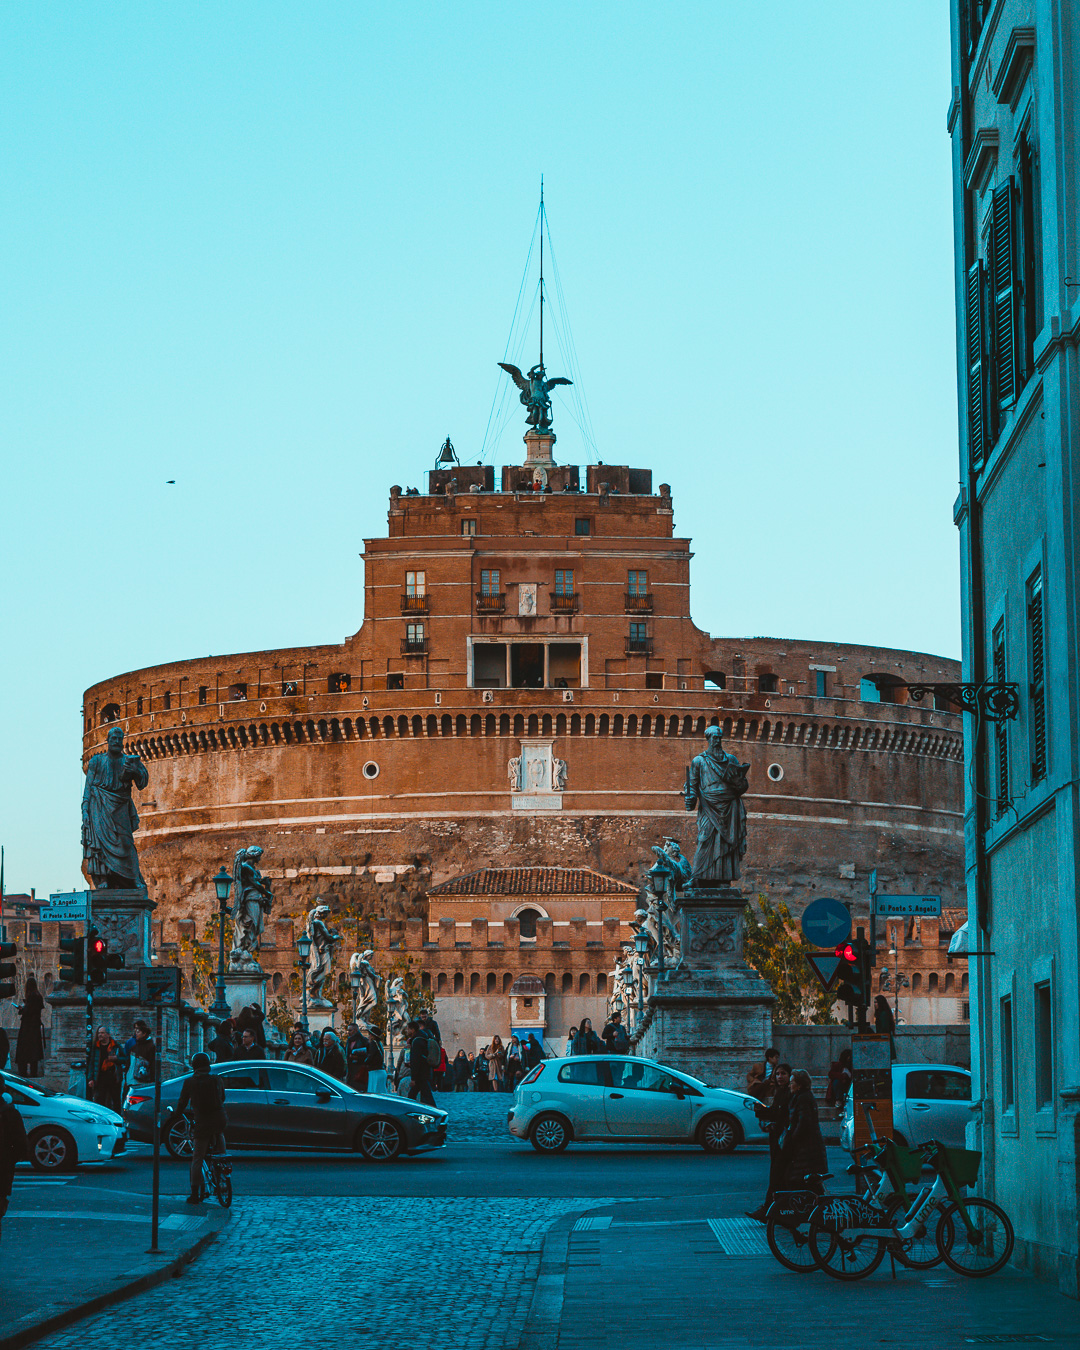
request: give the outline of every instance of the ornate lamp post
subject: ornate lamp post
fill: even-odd
[[[353,1016],[352,1021],[355,1026],[357,1017],[359,993],[362,981],[362,977],[359,969],[352,969],[350,973],[350,983],[353,993]]]
[[[635,1011],[635,1032],[639,1029],[644,1013],[643,970],[648,951],[648,935],[642,929],[635,933],[634,940],[635,950],[638,957],[637,966],[637,1005]]]
[[[224,936],[226,916],[232,914],[227,902],[233,879],[223,866],[213,880],[218,902],[218,920],[219,956],[215,999],[209,1010],[211,1016],[223,1021],[229,1018],[230,1010],[225,995],[224,962]]]
[[[296,945],[298,954],[297,965],[301,971],[302,983],[302,1008],[300,1020],[300,1025],[306,1036],[309,1031],[309,1025],[307,1013],[307,992],[308,964],[312,942],[311,938],[305,929],[297,939]]]
[[[665,902],[671,875],[658,861],[647,873],[648,883],[657,903],[657,925],[658,933],[656,970],[658,981],[665,980],[664,927],[664,916],[669,907]]]

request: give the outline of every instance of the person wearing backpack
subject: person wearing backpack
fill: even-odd
[[[433,1064],[437,1064],[441,1053],[441,1046],[423,1034],[417,1021],[410,1021],[407,1028],[407,1034],[409,1046],[408,1060],[410,1076],[410,1085],[408,1094],[411,1099],[419,1098],[424,1104],[434,1107],[435,1103],[431,1088]]]

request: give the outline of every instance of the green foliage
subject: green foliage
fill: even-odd
[[[266,1018],[277,1030],[283,1039],[288,1039],[298,1019],[296,1014],[281,994],[267,1007]]]
[[[746,907],[745,960],[771,987],[776,997],[773,1014],[774,1023],[786,1025],[835,1025],[832,1010],[836,995],[823,991],[805,957],[817,949],[806,941],[786,905],[781,901],[774,903],[764,894],[759,894],[755,904]]]

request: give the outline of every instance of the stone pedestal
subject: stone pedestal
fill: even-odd
[[[327,1028],[334,1029],[336,1010],[333,1006],[325,1007],[313,1007],[309,1004],[307,1012],[309,1027],[311,1032],[320,1034]]]
[[[265,1013],[266,1009],[266,990],[268,975],[260,969],[240,970],[225,969],[225,999],[230,1009],[230,1015],[235,1019],[242,1008],[255,1004]]]
[[[743,962],[745,896],[735,888],[687,888],[677,900],[676,923],[680,932],[684,964],[663,982],[654,982],[642,1022],[633,1039],[636,1053],[671,1065],[717,1086],[744,1091],[746,1073],[752,1061],[762,1061],[771,1039],[773,994],[769,985]]]
[[[525,466],[530,467],[550,468],[554,466],[553,455],[553,448],[556,438],[553,431],[540,431],[532,428],[523,438],[527,450]]]

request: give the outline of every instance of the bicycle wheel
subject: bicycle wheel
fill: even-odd
[[[809,1215],[798,1219],[793,1217],[778,1221],[771,1213],[766,1222],[766,1239],[773,1256],[786,1268],[798,1273],[813,1273],[818,1267],[809,1245]]]
[[[215,1192],[219,1203],[223,1208],[230,1208],[232,1201],[232,1192],[231,1175],[221,1170],[215,1168],[216,1176]]]
[[[957,1204],[951,1204],[942,1211],[936,1231],[937,1244],[943,1258],[950,1268],[968,1277],[981,1278],[997,1272],[1005,1265],[1012,1253],[1014,1242],[1013,1227],[1006,1213],[994,1203],[979,1197],[969,1197],[962,1202],[974,1230],[973,1235],[969,1232]]]
[[[921,1220],[918,1234],[910,1239],[895,1238],[887,1243],[887,1249],[903,1265],[909,1268],[919,1270],[931,1269],[940,1263],[943,1258],[936,1241],[936,1227],[930,1214],[932,1231],[928,1230],[925,1222]],[[899,1226],[908,1207],[904,1197],[893,1195],[884,1203],[890,1226]]]
[[[884,1239],[877,1237],[846,1237],[843,1231],[836,1235],[821,1226],[812,1217],[809,1230],[809,1246],[815,1262],[821,1270],[838,1280],[853,1281],[867,1277],[879,1266],[885,1254],[886,1247]]]

